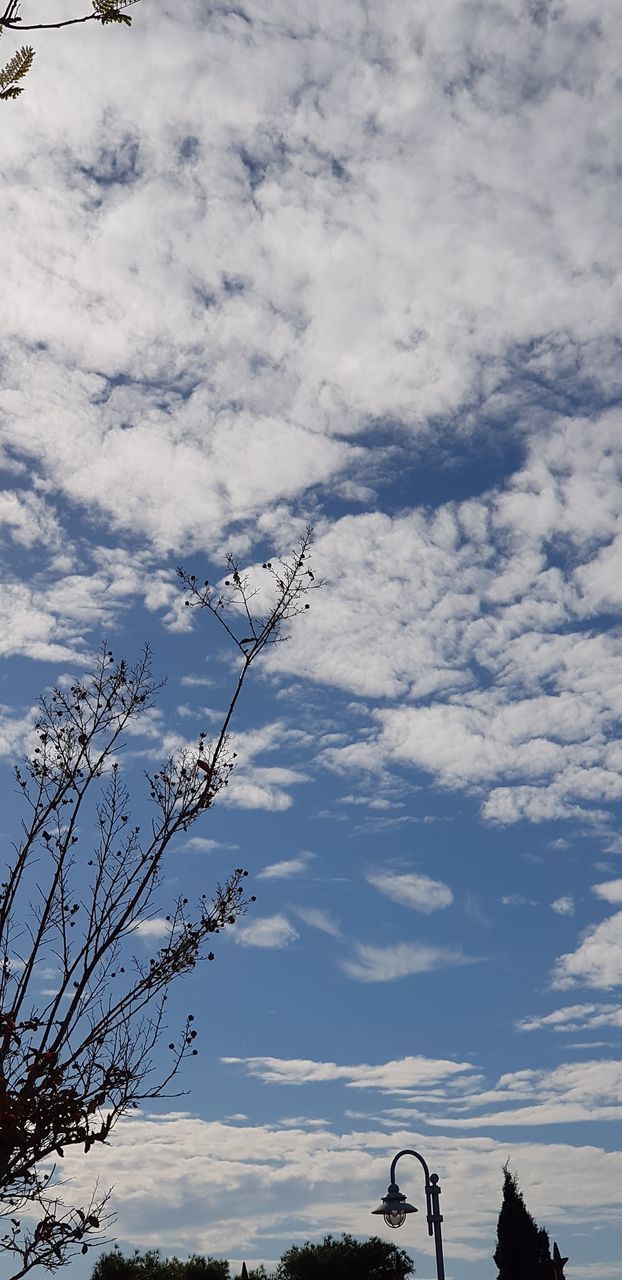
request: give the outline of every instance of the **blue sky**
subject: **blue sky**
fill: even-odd
[[[314,570],[327,584],[252,682],[237,720],[238,769],[226,798],[172,855],[162,897],[204,892],[234,864],[248,866],[257,903],[175,1000],[177,1013],[195,1010],[202,1052],[182,1079],[189,1093],[121,1124],[108,1153],[64,1161],[79,1193],[96,1177],[114,1185],[120,1244],[272,1263],[293,1240],[378,1230],[414,1252],[418,1280],[435,1274],[422,1214],[395,1235],[368,1214],[386,1188],[392,1154],[413,1144],[442,1178],[448,1277],[490,1280],[504,1161],[510,1158],[534,1215],[569,1256],[572,1280],[617,1280],[620,1273],[622,945],[622,528],[620,376],[619,72],[622,28],[618,2],[577,0],[460,0],[216,3],[142,1],[131,29],[43,34],[23,98],[4,107],[1,426],[3,840],[12,839],[19,819],[8,766],[28,745],[37,693],[88,664],[102,638],[131,658],[148,639],[167,688],[125,760],[137,815],[142,812],[142,770],[216,723],[230,689],[231,663],[215,631],[184,611],[175,565],[213,577],[230,549],[251,568],[315,526]],[[400,1180],[412,1201],[422,1203],[419,1168],[404,1162]]]

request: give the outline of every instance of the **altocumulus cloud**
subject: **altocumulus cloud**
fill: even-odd
[[[622,754],[616,736],[622,716],[622,641],[616,631],[586,628],[586,621],[618,607],[614,572],[605,574],[599,557],[609,551],[617,564],[622,510],[622,433],[617,412],[604,413],[591,434],[586,420],[560,420],[529,442],[526,462],[502,488],[470,500],[392,517],[377,513],[343,518],[323,534],[318,543],[318,558],[333,580],[288,652],[275,655],[281,671],[303,664],[315,678],[385,702],[373,712],[374,730],[325,750],[322,757],[333,769],[379,776],[393,765],[425,769],[442,788],[471,790],[480,796],[483,817],[497,824],[579,818],[601,823],[609,817],[607,806],[622,799]],[[551,546],[558,533],[572,551],[566,560],[553,556]]]

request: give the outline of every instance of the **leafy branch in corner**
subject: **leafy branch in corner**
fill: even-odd
[[[0,35],[5,30],[26,31],[56,29],[97,21],[102,25],[119,24],[131,27],[132,17],[123,11],[139,0],[92,0],[92,11],[80,17],[63,19],[55,22],[23,23],[20,13],[20,0],[9,0],[0,18]],[[16,99],[21,93],[24,87],[18,82],[23,79],[30,69],[36,52],[31,45],[22,46],[0,71],[0,100]]]

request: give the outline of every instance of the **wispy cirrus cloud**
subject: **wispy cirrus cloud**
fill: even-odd
[[[288,879],[299,875],[306,871],[310,863],[317,855],[308,851],[304,851],[294,857],[281,860],[265,866],[257,873],[257,877],[263,879]]]
[[[341,926],[332,913],[324,909],[295,905],[292,909],[298,918],[306,925],[321,932],[334,937],[342,937]]]
[[[341,1065],[336,1063],[302,1059],[286,1059],[273,1057],[223,1058],[225,1064],[243,1066],[249,1074],[271,1084],[299,1085],[340,1080],[349,1088],[372,1089],[390,1093],[430,1086],[472,1073],[474,1068],[472,1063],[416,1056],[411,1056],[377,1065],[365,1064]]]
[[[355,944],[354,957],[341,959],[340,965],[347,976],[357,981],[369,983],[394,981],[407,976],[428,972],[434,969],[471,964],[476,959],[466,956],[461,950],[423,944],[403,942],[384,947],[359,943]]]
[[[386,869],[368,869],[365,874],[366,881],[386,896],[403,905],[426,914],[448,907],[453,901],[453,894],[449,886],[422,873],[412,872],[399,873]]]

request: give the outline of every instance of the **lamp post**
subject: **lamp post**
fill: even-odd
[[[439,1199],[441,1191],[438,1174],[430,1174],[426,1161],[418,1152],[405,1148],[395,1156],[392,1162],[390,1172],[390,1185],[380,1204],[372,1213],[382,1215],[385,1221],[390,1227],[397,1228],[403,1224],[407,1214],[418,1212],[416,1208],[407,1202],[405,1195],[401,1193],[395,1179],[395,1171],[398,1160],[406,1154],[415,1157],[423,1167],[425,1178],[426,1212],[429,1235],[434,1237],[437,1273],[437,1280],[445,1280],[441,1227],[442,1219]]]

